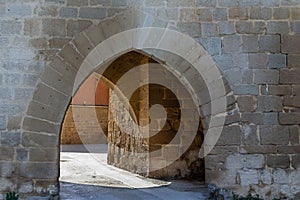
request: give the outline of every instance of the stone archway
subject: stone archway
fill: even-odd
[[[195,100],[201,107],[201,116],[204,121],[204,128],[207,134],[211,132],[221,132],[223,123],[222,117],[216,117],[221,113],[226,111],[226,96],[231,90],[224,86],[223,78],[213,60],[201,46],[187,36],[168,28],[177,29],[168,23],[137,11],[129,11],[110,19],[105,20],[96,25],[89,28],[80,34],[64,47],[61,51],[46,68],[39,81],[23,121],[22,132],[22,144],[29,146],[45,153],[51,154],[50,158],[43,162],[32,162],[22,163],[22,174],[26,180],[36,182],[42,181],[44,190],[54,194],[58,191],[59,163],[59,139],[60,127],[67,107],[72,96],[87,77],[93,72],[123,54],[130,51],[135,50],[145,53],[162,63],[180,76],[186,81],[186,85],[192,93]],[[203,157],[212,149],[219,135],[216,134],[206,140],[202,153]]]

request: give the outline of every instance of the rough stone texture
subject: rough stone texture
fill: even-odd
[[[293,199],[300,188],[299,177],[299,126],[300,122],[299,109],[300,84],[299,55],[300,28],[299,1],[293,0],[228,0],[198,1],[186,0],[166,1],[68,0],[56,0],[0,1],[0,129],[1,133],[0,160],[1,176],[0,197],[18,182],[16,189],[24,196],[47,196],[57,190],[57,160],[52,154],[59,144],[59,128],[70,99],[66,94],[70,94],[73,87],[73,82],[79,62],[72,56],[79,54],[84,57],[101,41],[105,40],[103,31],[107,34],[108,30],[95,25],[105,19],[112,20],[110,27],[120,27],[124,29],[130,29],[134,27],[158,23],[151,15],[158,16],[161,20],[169,21],[168,27],[176,29],[192,37],[206,49],[218,66],[228,87],[232,89],[233,100],[227,113],[223,113],[226,117],[226,126],[214,151],[205,158],[206,166],[206,183],[214,182],[220,186],[231,188],[240,193],[247,193],[250,188],[253,192],[289,198]],[[164,64],[166,60],[183,63],[174,56],[161,52],[156,54]],[[237,169],[227,169],[223,162],[229,157],[236,163]],[[239,169],[245,163],[250,163],[253,159],[263,161],[255,165],[249,165],[249,169]],[[179,161],[174,169],[185,168],[188,163]],[[88,48],[79,32],[85,31],[83,35],[92,44]],[[62,49],[74,36],[77,40],[68,45],[69,49]],[[115,18],[119,13],[132,9],[124,16]],[[194,159],[198,153],[196,149],[189,155]],[[33,92],[44,90],[43,94],[35,94],[32,102]],[[63,57],[59,58],[55,55],[60,51],[64,52]],[[200,79],[194,78],[187,81],[201,83]],[[121,153],[123,148],[114,147],[113,150]],[[181,64],[180,72],[189,67]],[[46,154],[52,160],[41,160]],[[43,149],[40,157],[36,149]],[[142,10],[148,17],[135,10]],[[27,176],[26,180],[16,174]],[[180,46],[189,45],[181,41]],[[176,153],[176,147],[169,151]],[[178,67],[175,63],[170,69]],[[165,174],[175,172],[166,170]],[[141,39],[146,35],[135,37]],[[198,94],[202,94],[199,86]],[[186,57],[193,51],[188,51]],[[166,26],[166,22],[159,25]]]
[[[67,111],[65,116],[61,134],[61,144],[106,144],[107,140],[106,135],[107,137],[108,115],[108,110],[107,106],[70,106]],[[97,113],[96,114],[98,121],[93,120],[93,113]],[[80,114],[80,119],[78,116],[76,117],[73,116],[73,109],[76,115]],[[99,125],[100,126],[102,130],[99,129]]]

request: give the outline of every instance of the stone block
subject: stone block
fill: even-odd
[[[293,7],[292,9],[291,7],[291,16],[292,20],[299,20],[300,18],[300,7]],[[299,1],[298,3],[298,6],[300,5]]]
[[[273,19],[289,19],[290,17],[290,8],[282,7],[278,7],[280,8],[273,8]]]
[[[291,126],[289,127],[290,135],[290,142],[292,145],[296,145],[300,144],[300,130],[298,125],[293,125],[295,126]]]
[[[236,95],[258,95],[259,91],[259,89],[258,85],[244,84],[233,85],[233,90]]]
[[[22,145],[25,147],[35,147],[42,148],[40,147],[51,148],[56,148],[59,142],[59,137],[55,135],[44,134],[40,133],[29,132],[25,132],[23,133],[22,134]]]
[[[76,18],[78,14],[78,10],[77,8],[63,7],[61,8],[60,8],[59,12],[59,16],[62,18]]]
[[[259,51],[262,52],[269,52],[276,53],[280,52],[280,36],[278,35],[261,35],[259,39]]]
[[[178,25],[179,29],[180,29],[185,33],[186,33],[192,37],[196,38],[200,38],[201,36],[201,24],[196,22],[189,22],[183,23],[185,22],[179,22]]]
[[[271,68],[282,68],[286,67],[286,62],[287,64],[286,59],[287,61],[286,55],[282,54],[269,54],[269,58],[268,67]]]
[[[147,0],[144,2],[145,6],[150,7],[165,7],[165,1],[161,1],[151,0]]]
[[[240,148],[240,153],[243,154],[275,154],[277,153],[277,149],[276,146],[272,145],[250,145],[252,146],[246,145],[248,146],[244,146]]]
[[[7,126],[7,123],[6,116],[0,116],[0,130],[6,130]]]
[[[234,65],[232,55],[230,54],[220,54],[222,55],[218,55],[212,56],[212,57],[216,63],[218,67],[219,66],[220,67],[222,71],[224,71],[232,69]]]
[[[250,53],[252,54],[248,54],[249,66],[250,69],[265,69],[267,68],[268,60],[268,55],[264,53],[252,53],[254,54]]]
[[[66,5],[69,6],[79,7],[83,6],[87,6],[88,5],[88,1],[76,0],[67,0],[67,1]],[[91,3],[92,5],[92,2],[96,2],[92,0]]]
[[[227,21],[228,19],[227,15],[228,17],[227,9],[225,8],[215,8],[217,9],[213,9],[213,21]]]
[[[227,146],[233,145],[237,145],[241,144],[241,130],[240,126],[234,125],[230,126],[226,126],[224,127],[221,135],[217,143],[218,146],[229,145]]]
[[[203,38],[199,39],[199,42],[205,49],[210,55],[217,55],[221,54],[221,38],[217,37],[210,37],[206,38]]]
[[[167,6],[170,7],[194,7],[195,5],[195,1],[191,0],[167,0]]]
[[[63,106],[61,108],[64,108],[68,103],[70,98],[65,95],[62,93],[55,90],[44,84],[40,83],[39,85],[38,83],[37,89],[35,92],[33,99],[34,100],[42,104],[44,104],[56,108],[54,107],[60,108],[60,106],[59,105]]]
[[[237,21],[236,24],[236,29],[237,33],[244,34],[260,34],[264,33],[266,26],[265,22],[259,21],[254,22],[246,21]]]
[[[260,128],[260,135],[261,139],[260,140],[262,145],[287,145],[289,142],[289,131],[288,127],[282,126],[272,125],[274,126],[268,125],[261,125]]]
[[[280,5],[280,0],[270,0],[266,1],[261,1],[261,3],[263,6],[272,7],[279,7]]]
[[[106,7],[112,6],[112,0],[90,0],[90,5],[93,6],[108,6]]]
[[[95,8],[81,7],[79,11],[79,17],[85,19],[104,19],[107,15],[107,9],[103,8]]]
[[[239,6],[239,0],[218,0],[218,5],[221,7],[234,7]]]
[[[233,35],[231,36],[225,36],[223,39],[222,44],[223,42],[223,47],[222,49],[224,53],[233,52],[239,52],[241,49],[242,44],[241,39],[242,38],[238,35]]]
[[[258,36],[254,35],[242,35],[242,46],[243,52],[249,52],[247,53],[254,52],[258,52]]]
[[[254,70],[254,83],[259,84],[278,84],[279,82],[279,71],[275,70],[262,70],[256,69],[258,70]]]
[[[250,19],[263,20],[270,20],[272,16],[272,10],[271,8],[263,7],[251,7],[250,10]]]
[[[18,20],[2,20],[0,23],[0,34],[2,35],[19,34],[21,33],[22,27],[22,23]]]
[[[198,8],[196,12],[197,16],[197,21],[204,22],[211,22],[212,20],[213,14],[212,9],[202,8],[199,9]]]
[[[44,104],[41,104],[35,101],[31,101],[28,107],[27,114],[27,115],[32,116],[32,115],[38,118],[48,120],[50,121],[59,123],[63,118],[63,114],[55,107],[51,107]]]
[[[293,155],[292,158],[292,165],[295,169],[299,169],[300,167],[300,155]]]
[[[12,100],[13,98],[13,90],[10,88],[0,88],[0,95],[1,93],[0,99],[3,100]]]
[[[83,61],[83,59],[82,55],[80,55],[77,49],[73,45],[69,44],[68,44],[62,49],[64,50],[60,51],[59,56],[64,59],[64,61],[70,64],[75,70],[76,71],[80,68]]]
[[[247,20],[249,17],[248,9],[244,7],[232,7],[234,8],[230,8],[228,9],[229,15],[229,19]]]
[[[58,149],[56,148],[31,148],[29,151],[29,160],[33,162],[57,162],[58,160]]]
[[[239,108],[239,111],[242,112],[253,112],[256,108],[256,99],[252,96],[239,96],[237,99],[238,104]]]
[[[112,7],[123,7],[127,5],[127,0],[112,0]]]
[[[259,143],[259,139],[257,133],[257,127],[254,125],[245,123],[245,124],[242,125],[242,144],[247,145],[258,145]],[[252,123],[254,123],[253,121]]]
[[[29,159],[28,154],[28,150],[23,148],[17,148],[16,153],[16,157],[18,161],[28,161],[28,157]]]
[[[40,35],[41,31],[41,20],[39,19],[25,19],[24,24],[24,34],[27,35],[32,36],[36,36]]]
[[[47,48],[48,44],[47,42],[48,42],[46,38],[37,38],[35,39],[31,39],[30,41],[30,45],[34,48],[39,49],[43,49]]]
[[[254,170],[240,170],[239,173],[241,184],[243,186],[247,186],[255,184],[255,185],[258,184],[259,180],[259,178],[258,171]]]
[[[13,162],[9,162],[1,161],[0,164],[0,170],[1,174],[0,172],[1,177],[6,177],[4,178],[10,177],[14,176],[13,175],[16,171],[17,164]]]
[[[264,117],[262,113],[250,112],[244,112],[246,113],[242,113],[242,119],[241,121],[245,123],[249,124],[253,123],[258,125],[263,124],[263,121]]]
[[[44,34],[51,36],[57,36],[64,37],[66,34],[65,20],[63,19],[43,19],[42,22],[42,30]]]
[[[47,16],[56,17],[58,14],[58,9],[59,7],[55,5],[49,5],[47,6],[40,6],[39,10],[37,10],[38,16]]]
[[[226,21],[220,21],[222,22],[218,22],[219,30],[219,34],[222,35],[229,35],[235,33],[235,27],[234,22]]]
[[[300,40],[300,35],[283,35],[282,38],[282,52],[285,53],[290,53],[288,54],[296,53],[300,53],[300,48],[298,44],[299,44]]]
[[[262,95],[273,95],[280,96],[291,95],[292,93],[292,89],[291,85],[271,85],[265,86],[267,85],[263,85],[260,87],[260,91]]]
[[[279,113],[279,123],[283,125],[290,125],[299,124],[300,120],[300,113],[296,112],[291,112],[289,113]]]
[[[297,34],[299,34],[300,32],[300,22],[298,21],[293,21],[289,24],[292,24],[290,25],[291,27],[291,31]]]
[[[20,165],[20,176],[28,178],[39,179],[56,179],[58,176],[58,168],[57,163],[48,163],[30,162],[22,162]]]
[[[197,0],[196,3],[197,6],[202,7],[216,7],[217,3],[217,0]]]
[[[45,3],[60,4],[65,4],[65,0],[45,0]]]
[[[283,84],[296,84],[300,83],[300,69],[281,69],[280,72],[280,83]]]
[[[260,154],[253,154],[251,155],[241,155],[241,162],[243,166],[244,169],[261,169],[265,167],[265,156]]]
[[[289,107],[300,108],[300,96],[285,96],[284,98],[283,105]]]
[[[34,91],[33,89],[23,88],[17,88],[15,89],[14,90],[14,100],[18,100],[29,99],[31,96],[32,98],[32,95]]]
[[[6,8],[7,10],[7,15],[10,17],[27,17],[31,15],[32,15],[33,9],[31,5],[22,3],[23,4],[16,3],[14,4],[7,4]]]
[[[278,169],[274,171],[273,174],[274,183],[285,184],[289,183],[290,182],[288,174],[285,170],[281,169]]]
[[[218,34],[217,24],[213,23],[201,23],[201,35],[204,37],[210,37],[217,36]]]
[[[88,20],[68,20],[67,23],[67,36],[68,36],[72,37],[77,35],[81,32],[86,29],[93,24],[92,23],[92,22]],[[99,34],[98,32],[97,34]]]
[[[283,107],[282,99],[281,97],[273,96],[260,96],[256,99],[258,99],[258,105],[257,109],[258,111],[267,112],[271,112],[282,111]]]
[[[15,151],[13,147],[5,147],[1,145],[0,146],[0,153],[1,161],[12,161],[14,159]]]
[[[0,191],[10,191],[11,189],[11,187],[12,189],[14,185],[13,183],[10,179],[4,178],[0,178],[0,183],[1,181],[0,187]]]
[[[281,0],[281,5],[284,6],[299,6],[300,4],[298,1],[299,0]]]
[[[263,169],[265,170],[260,171],[260,179],[262,182],[262,183],[270,185],[270,183],[271,185],[273,181],[272,176],[272,171],[268,169]]]
[[[300,68],[300,54],[288,54],[287,57],[287,66],[290,68]]]
[[[271,168],[278,169],[276,168],[286,169],[290,167],[290,159],[288,155],[267,155],[267,166]]]
[[[23,129],[27,131],[41,132],[46,133],[54,134],[58,134],[60,129],[60,126],[56,124],[45,121],[39,119],[29,118],[31,117],[26,117],[24,120],[23,125]]]
[[[268,21],[267,28],[267,34],[285,34],[289,33],[289,22],[285,21],[270,21],[269,23]]]
[[[62,49],[70,40],[69,38],[65,38],[55,37],[56,38],[51,38],[49,41],[49,47],[51,48]]]
[[[12,147],[17,147],[20,143],[21,141],[20,136],[20,132],[5,131],[1,133],[1,146]]]
[[[299,96],[300,94],[300,85],[292,85],[292,94],[295,96]]]

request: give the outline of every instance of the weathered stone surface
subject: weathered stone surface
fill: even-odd
[[[279,82],[279,71],[275,70],[254,70],[254,83],[259,84],[278,84]]]
[[[282,40],[282,52],[285,53],[300,53],[300,47],[296,44],[298,44],[300,40],[300,36],[298,35],[283,35]]]
[[[289,131],[287,127],[283,126],[278,126],[262,125],[261,127],[260,125],[260,130],[261,144],[268,145],[274,145],[278,144],[279,145],[287,145],[289,142]]]
[[[82,7],[81,9],[80,7],[79,13],[79,17],[85,19],[104,19],[107,15],[107,10],[104,8],[86,8]]]
[[[252,96],[241,96],[237,98],[237,103],[238,101],[239,108],[241,112],[253,112],[256,108],[256,99]]]
[[[289,113],[279,113],[279,123],[284,125],[288,125],[299,124],[300,120],[300,113],[295,112],[291,112]]]
[[[59,36],[64,37],[66,35],[65,24],[65,20],[61,19],[43,19],[42,22],[42,29],[43,33],[48,35],[51,36]]]
[[[156,26],[178,30],[196,39],[212,57],[220,71],[222,78],[226,83],[226,91],[236,97],[228,102],[228,113],[220,113],[218,117],[226,114],[225,129],[211,157],[207,159],[206,171],[207,181],[230,187],[235,185],[238,193],[249,189],[249,184],[258,193],[265,193],[272,191],[273,195],[280,193],[292,199],[300,187],[298,167],[300,110],[299,100],[300,92],[300,57],[299,44],[300,22],[299,1],[295,0],[178,0],[157,1],[153,0],[140,1],[136,0],[52,0],[38,1],[34,0],[18,1],[0,0],[0,95],[0,173],[1,179],[0,200],[4,189],[13,187],[14,180],[18,180],[19,193],[41,193],[41,190],[48,192],[51,184],[56,185],[58,174],[51,169],[46,172],[35,172],[42,164],[50,162],[54,167],[58,162],[58,152],[60,125],[69,101],[78,67],[93,48],[115,33],[137,27]],[[166,64],[168,69],[183,72],[189,68],[190,63],[172,65],[183,60],[164,52],[153,55],[147,51],[149,55]],[[147,166],[147,158],[141,158],[142,165],[137,165],[137,161],[132,157],[126,157],[126,148],[116,146],[110,150],[114,153],[110,158],[113,162],[128,163],[136,163],[138,171]],[[188,166],[193,166],[187,161],[180,160],[167,170],[153,174],[189,174]],[[211,111],[207,91],[200,93],[196,90],[196,96],[206,96],[202,98],[208,105],[200,105],[207,115]],[[193,169],[199,168],[198,152],[194,149],[188,153],[189,160],[197,160],[197,165]],[[203,89],[205,84],[195,75],[193,80],[187,80]],[[168,159],[178,156],[178,145],[168,150],[171,155]],[[181,55],[196,55],[194,45]],[[27,178],[15,176],[22,170],[22,174],[28,173],[24,164],[30,168]],[[213,65],[208,66],[204,64],[198,68],[210,70]],[[100,59],[96,58],[91,60],[96,68]],[[157,152],[155,156],[166,156],[164,152]],[[147,33],[134,38],[143,40]],[[186,136],[175,141],[185,142]],[[157,121],[156,128],[162,126],[161,121]],[[163,130],[170,130],[172,125],[167,125]],[[162,164],[166,160],[158,159],[154,160]],[[34,180],[35,173],[42,181]],[[132,50],[130,45],[122,53]],[[198,138],[194,146],[201,146]],[[144,147],[137,150],[142,152],[148,149]],[[172,126],[179,126],[178,119]],[[162,96],[160,91],[156,96],[167,97],[171,96]],[[189,122],[184,122],[184,126],[189,127]],[[224,164],[230,154],[229,163]],[[209,86],[218,88],[216,83]],[[62,48],[71,40],[68,47]],[[190,112],[187,108],[182,113]],[[146,123],[146,116],[141,123]],[[185,42],[180,43],[184,49]],[[139,140],[143,145],[147,142]],[[51,67],[45,67],[49,62]]]
[[[300,69],[283,69],[281,70],[280,71],[280,83],[285,84],[296,84],[300,83]]]
[[[290,167],[290,160],[289,156],[285,155],[268,155],[267,158],[267,166],[273,168],[277,168],[286,169]]]
[[[55,179],[58,175],[58,168],[56,164],[57,163],[48,163],[30,162],[22,162],[20,166],[20,175],[23,177],[38,179],[44,179],[42,178],[47,177],[50,179]]]
[[[278,35],[261,35],[259,41],[259,51],[262,52],[267,52],[278,53],[280,50],[280,36]]]

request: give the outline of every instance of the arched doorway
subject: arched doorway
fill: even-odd
[[[71,97],[83,82],[91,73],[96,71],[102,74],[101,67],[109,64],[114,60],[125,53],[135,50],[142,52],[152,57],[177,74],[185,80],[185,87],[192,91],[193,96],[197,105],[201,105],[201,117],[206,120],[203,124],[204,131],[209,133],[212,127],[218,127],[222,120],[214,120],[214,116],[226,111],[226,96],[229,91],[225,90],[222,76],[217,67],[211,58],[199,44],[179,32],[172,30],[166,28],[167,23],[157,23],[156,19],[153,20],[153,25],[160,28],[150,28],[136,29],[134,28],[146,25],[134,20],[135,16],[141,14],[134,11],[130,11],[115,18],[106,20],[102,22],[97,26],[93,26],[77,36],[72,42],[64,47],[61,51],[46,68],[38,83],[33,97],[23,122],[23,137],[31,139],[40,145],[45,145],[44,141],[52,141],[47,143],[48,147],[59,149],[59,138],[60,128],[66,110],[69,104]],[[44,164],[52,168],[51,174],[47,174],[43,177],[45,189],[50,192],[49,188],[58,187],[57,182],[59,175],[59,154],[55,159],[50,160],[46,163],[30,163],[30,167],[26,168],[28,171],[36,169]],[[205,155],[214,146],[214,142],[208,138],[201,153]],[[225,103],[218,104],[220,109],[215,109],[214,105],[219,102],[223,102],[225,98]],[[213,90],[212,86],[220,86],[217,91]],[[185,127],[188,127],[189,122],[185,122]],[[31,179],[40,178],[32,175]],[[53,194],[59,190],[51,190]],[[36,138],[40,138],[37,142]]]

